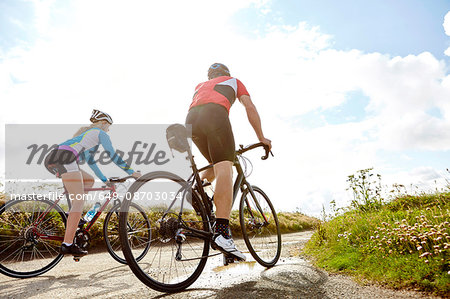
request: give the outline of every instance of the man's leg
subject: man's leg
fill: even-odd
[[[216,222],[215,227],[214,246],[228,255],[232,255],[239,260],[246,260],[245,255],[237,249],[231,237],[229,225],[229,222],[232,205],[232,180],[233,176],[232,167],[233,163],[229,161],[223,161],[215,164],[214,169],[215,175],[217,180],[214,197],[214,202],[216,206]]]
[[[216,218],[229,219],[232,206],[232,184],[233,172],[232,170],[233,162],[229,161],[224,161],[214,164],[214,172],[216,179],[216,183],[214,197],[214,202],[216,206]]]

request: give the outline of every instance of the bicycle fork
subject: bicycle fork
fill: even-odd
[[[265,221],[261,224],[257,224],[255,221],[256,217],[255,217],[253,209],[251,207],[248,197],[245,198],[245,201],[248,208],[248,211],[254,223],[252,224],[254,225],[258,228],[269,225],[269,222],[264,212],[257,199],[253,189],[246,181],[245,184],[247,188],[242,190],[243,193],[246,189],[250,194],[251,198],[255,204],[257,212],[259,212],[262,216],[264,220]]]

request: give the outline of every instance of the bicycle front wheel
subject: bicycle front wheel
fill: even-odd
[[[174,174],[166,172],[153,172],[140,177],[130,188],[122,204],[120,212],[119,234],[123,253],[128,264],[135,275],[145,284],[151,288],[163,292],[179,292],[194,283],[204,269],[208,257],[210,241],[209,224],[205,210],[196,195],[190,192],[190,188],[186,181]],[[133,250],[128,241],[127,224],[132,216],[131,209],[132,201],[136,201],[148,211],[151,225],[151,241],[148,253],[139,262],[137,253]],[[198,204],[197,213],[189,203],[190,198]]]
[[[62,259],[63,255],[58,252],[65,233],[66,215],[60,207],[52,201],[30,197],[30,198],[9,201],[0,208],[0,272],[8,276],[16,278],[28,278],[40,275],[50,270]]]
[[[252,186],[254,197],[249,188],[244,191],[241,198],[239,211],[241,228],[245,242],[251,254],[256,261],[263,266],[267,267],[271,267],[275,265],[279,258],[281,253],[281,234],[277,215],[274,208],[267,195],[259,187]]]
[[[136,257],[136,261],[140,261],[149,250],[151,237],[150,223],[148,217],[143,209],[135,203],[130,203],[129,212],[130,216],[127,223],[127,232],[129,244]],[[120,204],[117,204],[110,210],[105,218],[103,229],[104,238],[108,251],[114,259],[120,263],[124,264],[128,263],[123,255],[119,235],[119,216]]]

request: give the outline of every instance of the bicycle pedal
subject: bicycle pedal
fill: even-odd
[[[73,256],[73,260],[76,262],[79,262],[81,258],[81,256]]]
[[[232,256],[223,255],[223,262],[224,266],[226,266],[230,264],[235,262],[235,258]]]

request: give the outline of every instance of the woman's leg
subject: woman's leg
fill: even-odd
[[[94,186],[95,181],[94,177],[88,173],[83,170],[80,170],[82,175],[83,181],[84,189],[88,188],[92,188],[93,184]]]
[[[69,197],[72,203],[72,207],[69,213],[67,221],[66,230],[64,238],[64,243],[72,244],[81,216],[83,206],[84,202],[84,191],[83,176],[81,171],[76,171],[74,172],[69,172],[62,174],[62,179],[65,187],[69,194]]]

